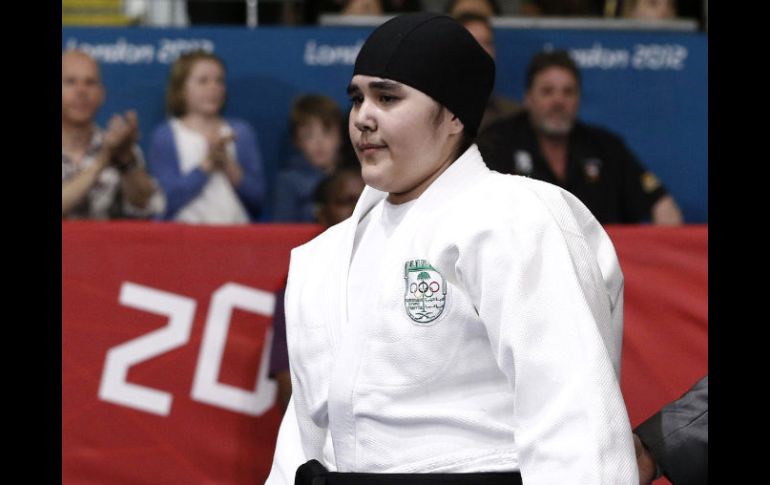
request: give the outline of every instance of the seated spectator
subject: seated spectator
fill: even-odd
[[[273,220],[277,222],[315,222],[313,194],[319,182],[342,162],[343,132],[343,122],[341,110],[334,100],[324,95],[310,94],[297,98],[293,104],[290,116],[290,132],[293,144],[300,153],[289,160],[289,166],[278,174],[275,185],[273,212]]]
[[[156,128],[153,133],[148,158],[149,169],[162,186],[167,198],[167,205],[163,219],[196,224],[243,224],[258,220],[265,190],[261,153],[257,137],[252,128],[246,121],[222,116],[226,96],[225,68],[222,60],[214,54],[198,50],[183,54],[172,66],[166,94],[167,110],[171,118]]]
[[[346,15],[381,15],[384,13],[383,2],[382,0],[347,0],[340,13]]]
[[[154,180],[145,172],[143,155],[136,142],[139,136],[137,115],[134,111],[113,114],[105,131],[95,124],[95,116],[105,99],[105,89],[101,81],[99,68],[95,60],[83,51],[69,50],[62,53],[62,219],[100,219],[149,218],[163,210],[163,196]]]
[[[364,188],[364,184],[361,174],[360,165],[347,165],[336,170],[321,181],[314,193],[316,221],[326,229],[348,218],[352,215],[357,201]],[[283,288],[276,293],[275,308],[272,322],[273,338],[270,360],[269,377],[274,379],[278,386],[278,402],[284,412],[291,396],[291,384],[286,337],[284,305],[285,287],[285,282]]]
[[[484,158],[490,168],[499,172],[528,176],[561,186],[579,198],[602,224],[634,223],[651,222],[655,224],[677,225],[682,223],[682,214],[674,200],[654,174],[644,168],[619,136],[603,128],[587,124],[577,120],[580,97],[580,74],[577,66],[565,51],[539,52],[531,61],[527,72],[524,105],[525,111],[494,123],[479,136],[478,144]]]
[[[364,188],[360,165],[346,165],[339,168],[321,181],[314,193],[316,221],[324,227],[328,228],[341,222],[351,216],[360,195]]]
[[[521,15],[530,16],[576,17],[602,17],[606,14],[605,10],[606,6],[604,0],[523,0],[519,10]]]
[[[321,14],[362,15],[384,15],[396,13],[413,12],[417,12],[422,10],[422,6],[420,0],[329,0],[309,1],[305,0],[303,7],[303,14],[306,23],[312,24],[316,24]]]
[[[459,17],[464,14],[474,14],[481,17],[488,18],[493,16],[500,15],[501,11],[499,5],[496,0],[450,0],[445,10],[447,14],[459,20]]]
[[[630,0],[623,3],[623,16],[627,18],[646,20],[673,19],[677,17],[677,9],[675,0]]]
[[[496,56],[494,31],[488,17],[479,15],[474,13],[467,12],[459,14],[456,18],[466,28],[494,60]],[[517,112],[521,111],[521,106],[516,101],[500,95],[493,92],[489,98],[478,131],[482,131],[488,126],[499,119],[512,115]]]

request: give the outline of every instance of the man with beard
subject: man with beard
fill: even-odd
[[[576,195],[602,224],[643,223],[677,225],[683,222],[681,211],[674,200],[654,174],[643,167],[619,136],[599,127],[590,125],[577,120],[581,91],[579,70],[566,51],[539,52],[531,61],[526,75],[525,111],[494,123],[480,135],[478,145],[485,161],[491,169],[499,172],[526,176],[556,184]]]

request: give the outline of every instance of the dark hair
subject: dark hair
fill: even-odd
[[[200,49],[196,49],[183,54],[172,64],[166,91],[166,106],[167,112],[176,117],[184,116],[187,110],[184,87],[195,63],[201,60],[210,60],[218,63],[224,72],[225,68],[224,62],[216,55],[210,52]]]
[[[326,129],[335,126],[342,130],[343,122],[341,110],[338,104],[331,98],[327,96],[319,94],[307,94],[299,97],[294,100],[291,110],[290,117],[290,137],[294,138],[299,127],[314,118],[318,118]]]
[[[498,2],[495,0],[485,0],[491,9],[494,15],[500,15],[501,11]],[[446,9],[445,7],[445,12],[451,15],[452,11],[460,0],[450,0],[447,4]]]
[[[526,81],[526,91],[531,88],[535,78],[540,72],[552,67],[558,67],[563,68],[571,72],[575,78],[579,88],[581,84],[581,77],[580,72],[576,64],[567,51],[563,50],[555,50],[551,51],[542,51],[536,54],[530,62],[527,70]]]
[[[313,200],[317,206],[322,206],[327,205],[331,197],[331,190],[336,182],[349,174],[354,175],[359,178],[361,178],[361,169],[360,164],[346,164],[338,167],[330,174],[323,178],[316,187],[313,193]]]

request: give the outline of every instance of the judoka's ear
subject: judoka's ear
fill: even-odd
[[[464,125],[460,119],[455,115],[450,112],[451,117],[450,122],[450,134],[455,135],[462,133],[464,129]]]

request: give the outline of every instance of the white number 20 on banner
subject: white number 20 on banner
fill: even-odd
[[[100,399],[150,413],[166,416],[170,413],[173,397],[170,393],[127,382],[126,377],[131,366],[184,345],[190,338],[196,306],[195,299],[128,282],[123,283],[118,301],[123,305],[169,317],[167,326],[111,348],[107,353],[98,395]],[[246,310],[260,315],[272,316],[275,296],[271,293],[228,282],[213,293],[206,321],[190,396],[197,401],[253,416],[259,416],[272,407],[276,393],[276,384],[267,377],[272,335],[272,329],[267,330],[261,361],[254,389],[250,391],[218,382],[218,377],[225,348],[233,308]]]

